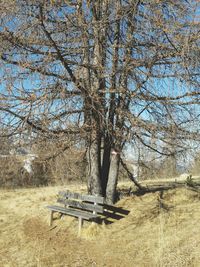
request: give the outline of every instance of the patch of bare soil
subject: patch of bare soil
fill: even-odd
[[[169,190],[160,195],[159,192],[147,194],[143,196],[134,196],[121,199],[116,205],[130,211],[130,213],[122,219],[114,222],[108,225],[98,225],[91,223],[84,223],[82,234],[78,237],[77,232],[78,224],[77,219],[66,216],[59,219],[55,220],[52,227],[48,227],[49,217],[49,212],[44,206],[55,203],[58,191],[62,188],[58,187],[46,187],[46,188],[12,190],[1,190],[0,201],[0,267],[21,267],[25,266],[30,267],[63,267],[68,266],[72,267],[97,266],[113,267],[124,266],[130,267],[177,266],[192,266],[196,267],[200,266],[200,226],[199,222],[200,216],[200,197],[199,193],[188,190],[184,188]],[[85,188],[79,185],[72,185],[67,188],[73,191],[84,192]]]

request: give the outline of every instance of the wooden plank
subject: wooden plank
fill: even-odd
[[[104,204],[104,198],[100,196],[87,195],[83,195],[78,193],[71,192],[67,190],[65,191],[60,191],[59,194],[60,196],[71,199],[78,199],[84,201],[92,202],[95,203]]]
[[[96,212],[100,213],[103,213],[104,209],[103,206],[99,206],[98,204],[92,204],[79,201],[73,200],[62,198],[58,198],[57,202],[61,203],[67,206],[72,207],[78,208],[80,209],[92,211],[98,213]]]
[[[80,210],[76,210],[68,208],[65,208],[57,206],[47,206],[48,209],[59,212],[65,214],[76,217],[82,217],[82,218],[87,220],[94,219],[98,217],[98,215],[95,215],[91,213],[82,211]]]

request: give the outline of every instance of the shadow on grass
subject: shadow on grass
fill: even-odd
[[[130,211],[125,209],[121,207],[116,207],[111,205],[105,204],[104,205],[104,210],[103,214],[99,220],[100,223],[111,224],[126,217],[130,212]]]

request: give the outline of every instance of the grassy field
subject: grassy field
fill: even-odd
[[[43,188],[8,190],[0,190],[0,267],[47,267],[75,266],[78,267],[88,266],[123,267],[142,267],[167,266],[171,267],[180,266],[196,267],[200,266],[200,194],[184,188],[175,189],[166,191],[161,197],[159,192],[147,194],[143,196],[137,196],[125,197],[118,202],[116,206],[123,207],[131,212],[123,219],[114,222],[108,225],[98,225],[89,223],[85,223],[80,237],[77,236],[77,220],[67,216],[60,220],[56,220],[53,227],[48,227],[49,217],[49,212],[44,206],[55,203],[57,191],[66,187],[45,187]],[[77,184],[67,186],[68,190],[84,192],[86,187]]]

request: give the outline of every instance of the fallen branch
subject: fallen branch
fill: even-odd
[[[141,185],[135,178],[131,172],[128,168],[128,167],[124,161],[123,162],[122,158],[120,158],[120,163],[121,163],[123,168],[124,168],[128,175],[128,176],[130,179],[141,191],[146,192],[147,190],[145,187],[141,186]]]

